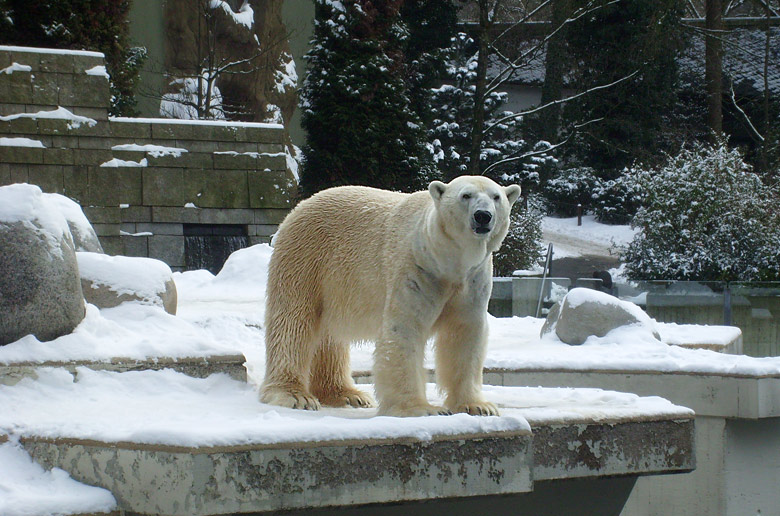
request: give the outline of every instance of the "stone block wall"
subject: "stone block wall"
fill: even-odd
[[[44,109],[53,110],[61,106],[78,115],[88,116],[97,120],[107,120],[108,114],[109,84],[104,65],[104,55],[98,52],[4,46],[0,46],[0,115],[39,111]]]
[[[20,86],[24,93],[1,97],[0,134],[0,185],[24,182],[39,185],[44,191],[64,194],[80,203],[99,236],[107,253],[159,258],[178,271],[185,267],[183,228],[185,224],[226,224],[245,226],[250,244],[267,241],[290,208],[296,192],[296,179],[287,166],[282,126],[273,124],[106,117],[93,106],[76,106],[88,102],[73,95],[67,106],[34,103],[40,99]],[[30,84],[31,93],[39,79],[34,70],[54,54],[63,68],[52,67],[47,88],[61,92],[56,83],[61,77],[82,75],[106,83],[105,91],[90,90],[89,97],[100,98],[104,111],[109,107],[106,77],[88,75],[83,71],[102,65],[102,59],[91,55],[57,54],[0,46],[0,92],[16,90],[18,84]],[[12,66],[11,74],[1,71]]]

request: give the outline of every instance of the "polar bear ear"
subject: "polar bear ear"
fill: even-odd
[[[510,204],[510,205],[514,204],[519,197],[521,192],[521,187],[518,185],[512,185],[505,187],[505,193]]]
[[[448,185],[440,181],[432,181],[429,185],[428,190],[435,203],[438,203],[443,195]]]

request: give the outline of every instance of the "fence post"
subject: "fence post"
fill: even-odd
[[[577,225],[580,226],[582,225],[582,207],[581,203],[578,203],[577,206]]]
[[[724,325],[731,326],[732,322],[732,314],[731,297],[730,284],[726,282],[724,290],[724,302],[723,313]]]

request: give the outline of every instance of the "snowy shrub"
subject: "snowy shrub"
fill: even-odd
[[[595,175],[593,169],[586,167],[577,167],[561,171],[558,176],[548,181],[544,186],[542,192],[554,214],[562,216],[573,216],[577,214],[577,205],[581,204],[584,212],[591,207],[594,193],[602,188],[601,180]]]
[[[721,144],[714,147],[697,145],[672,158],[659,170],[651,172],[645,181],[646,197],[632,224],[640,231],[623,252],[627,276],[633,279],[652,280],[656,279],[746,281],[780,279],[780,199],[776,188],[766,186],[744,161],[740,153]]]
[[[640,207],[644,196],[643,192],[642,179],[646,172],[639,169],[633,168],[624,170],[622,174],[615,179],[601,182],[594,189],[592,202],[595,215],[600,222],[611,224],[629,224]]]
[[[528,198],[528,207],[515,206],[511,215],[509,231],[500,248],[493,256],[494,276],[511,276],[514,271],[520,269],[531,269],[540,262],[543,253],[541,224],[545,212],[542,205],[543,199],[533,196]]]

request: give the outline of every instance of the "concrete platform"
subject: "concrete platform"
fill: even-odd
[[[780,493],[777,489],[777,480],[780,469],[780,375],[718,374],[689,372],[568,370],[495,369],[484,372],[486,383],[508,386],[514,385],[592,387],[636,393],[641,396],[660,396],[696,411],[695,443],[696,471],[672,478],[660,476],[640,478],[620,516],[642,516],[673,514],[680,516],[752,514],[780,514]],[[535,439],[541,436],[535,430]]]
[[[494,514],[619,514],[638,476],[692,471],[695,466],[693,412],[660,399],[592,389],[486,388],[485,396],[501,405],[502,417],[441,416],[424,418],[381,418],[371,409],[330,409],[317,413],[274,408],[250,400],[251,389],[229,380],[195,380],[165,372],[136,374],[132,382],[169,381],[171,389],[208,384],[204,392],[219,388],[227,400],[244,396],[246,405],[213,409],[197,404],[172,402],[159,413],[180,411],[202,417],[204,428],[235,411],[248,412],[211,429],[203,438],[229,438],[230,429],[249,421],[250,433],[237,434],[255,441],[246,444],[204,445],[193,442],[190,427],[199,425],[194,418],[185,426],[162,425],[163,433],[145,424],[127,434],[139,440],[110,441],[67,436],[69,432],[87,435],[105,431],[107,421],[88,422],[106,412],[97,405],[83,425],[62,426],[55,415],[31,421],[5,418],[31,456],[46,467],[59,466],[78,481],[110,489],[123,512],[134,514],[199,515],[293,511],[368,514],[452,514],[486,503]],[[56,400],[43,400],[29,384],[10,387],[14,395],[0,393],[0,399],[19,414],[38,414]],[[84,398],[83,404],[93,404],[87,384],[96,390],[104,380],[117,385],[133,377],[121,374],[106,379],[104,373],[87,373],[85,378],[72,384],[66,396]],[[380,434],[408,428],[406,437],[338,439],[355,428],[358,436],[377,428]],[[186,446],[143,442],[145,438],[194,443]],[[26,407],[25,388],[40,407]],[[580,495],[602,500],[583,507]],[[475,428],[468,433],[450,432],[447,428]],[[47,381],[53,382],[63,374],[51,372]],[[436,403],[433,385],[428,396]],[[314,440],[321,426],[323,439]],[[221,406],[220,399],[205,397]]]
[[[86,367],[93,370],[118,372],[171,369],[196,378],[204,378],[215,373],[224,373],[233,378],[240,381],[247,381],[247,372],[245,366],[246,359],[242,354],[222,355],[204,357],[185,357],[181,358],[159,357],[142,360],[118,357],[108,361],[92,361],[76,360],[64,362],[57,361],[33,362],[0,363],[0,385],[13,385],[26,377],[37,378],[36,369],[43,367],[62,368],[74,374],[79,367]]]

